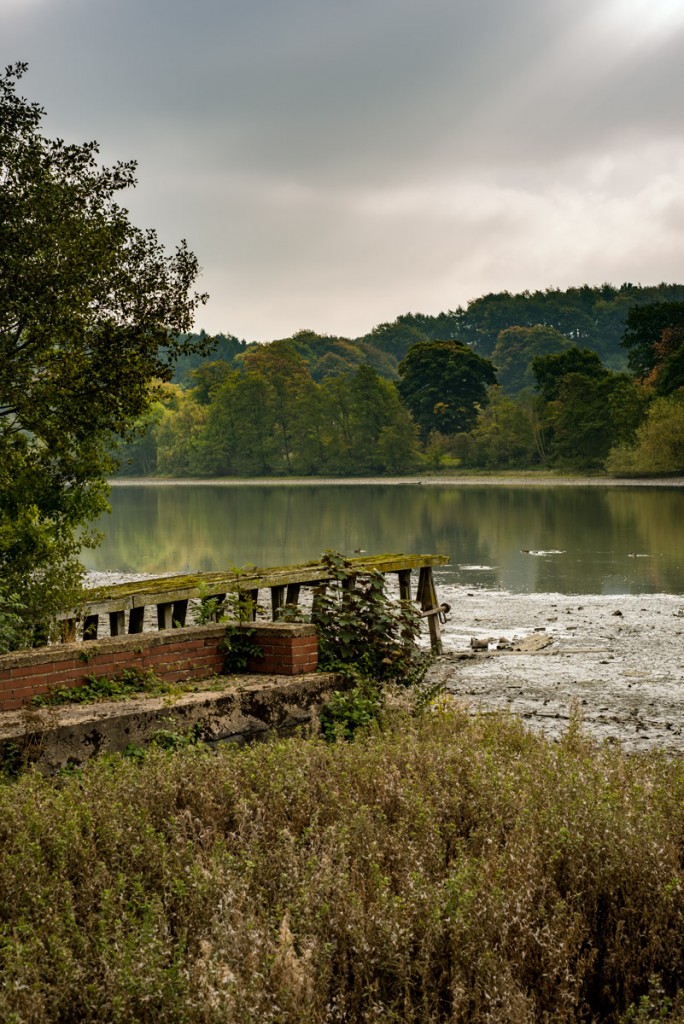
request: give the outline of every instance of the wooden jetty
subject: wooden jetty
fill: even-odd
[[[329,568],[321,560],[283,567],[255,568],[163,576],[88,590],[81,611],[83,641],[97,639],[101,617],[108,616],[109,635],[115,636],[142,632],[146,607],[156,606],[158,629],[163,630],[185,625],[189,600],[214,601],[219,607],[229,595],[244,596],[254,617],[260,591],[269,590],[272,619],[276,620],[283,604],[298,604],[301,588],[324,588],[333,577]],[[344,560],[351,577],[361,577],[372,572],[397,575],[401,600],[412,600],[412,572],[419,572],[415,599],[427,619],[433,648],[440,650],[440,618],[446,606],[439,606],[433,576],[433,567],[449,564],[450,558],[445,555],[384,554],[375,556],[351,558]],[[76,615],[70,613],[63,617],[63,639],[76,640]]]

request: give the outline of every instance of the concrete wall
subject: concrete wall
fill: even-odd
[[[88,676],[115,675],[128,668],[143,672],[151,670],[161,678],[171,683],[206,679],[223,672],[226,655],[222,644],[231,623],[219,625],[199,626],[110,638],[86,644],[61,644],[33,650],[0,655],[0,711],[15,710],[30,702],[32,697],[47,693],[54,688],[71,687],[83,684]],[[262,650],[262,656],[250,658],[246,671],[261,674],[292,676],[315,672],[318,664],[318,645],[315,627],[309,624],[277,623],[265,622],[248,626],[253,642]]]

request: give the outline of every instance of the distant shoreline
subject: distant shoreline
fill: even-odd
[[[312,486],[415,486],[419,485],[434,487],[482,486],[549,487],[580,486],[613,488],[620,487],[684,487],[684,477],[644,478],[624,478],[530,475],[465,476],[355,477],[310,477],[210,478],[152,478],[138,477],[110,479],[111,487],[132,486],[152,486],[156,487],[173,486],[272,487]]]

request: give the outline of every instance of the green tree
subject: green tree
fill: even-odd
[[[205,464],[209,475],[244,476],[271,475],[278,467],[278,453],[274,433],[274,411],[275,397],[272,386],[263,374],[256,370],[243,373],[234,370],[212,393],[212,400],[208,410],[203,442]]]
[[[160,475],[170,477],[182,477],[204,475],[203,432],[207,417],[207,408],[195,399],[191,392],[187,392],[177,385],[167,384],[166,389],[163,414],[157,419],[152,429],[157,451],[156,471]]]
[[[310,463],[310,457],[304,455],[303,449],[307,448],[308,437],[302,429],[306,419],[305,409],[313,404],[316,387],[305,359],[299,354],[291,341],[282,340],[253,348],[245,356],[246,371],[261,374],[269,386],[272,395],[271,412],[275,444],[279,454],[279,469],[288,473],[296,472],[301,464]]]
[[[416,344],[430,340],[427,334],[416,327],[398,320],[392,323],[384,323],[376,326],[364,339],[382,350],[391,353],[398,361],[404,358],[411,347]]]
[[[648,408],[644,422],[637,428],[634,444],[622,443],[613,448],[606,461],[606,468],[611,474],[641,476],[669,474],[678,474],[684,472],[684,386],[669,396],[656,398]]]
[[[191,291],[199,270],[196,258],[182,242],[173,255],[167,255],[153,231],[136,229],[116,200],[119,193],[135,185],[135,165],[129,161],[108,168],[97,165],[97,144],[71,145],[45,138],[40,131],[43,109],[17,95],[16,83],[27,68],[20,64],[8,67],[0,78],[0,574],[6,589],[20,594],[26,621],[39,621],[70,600],[81,571],[77,556],[83,543],[93,542],[88,524],[106,507],[106,477],[115,467],[114,447],[150,406],[150,382],[168,377],[176,357],[192,345],[181,336],[190,330],[196,308],[206,298]]]
[[[570,340],[555,328],[546,325],[538,324],[530,327],[512,326],[499,333],[492,357],[492,361],[496,367],[498,381],[503,390],[509,394],[517,394],[522,390],[534,385],[534,374],[532,368],[533,359],[539,356],[559,353],[571,346]]]
[[[400,379],[398,389],[404,403],[425,436],[434,430],[447,435],[470,430],[477,420],[478,408],[487,404],[487,386],[496,383],[495,369],[490,361],[476,354],[467,345],[454,341],[419,343],[411,348],[399,367]]]
[[[550,402],[557,398],[565,377],[570,374],[580,375],[591,379],[600,380],[605,376],[606,370],[599,356],[594,352],[586,348],[582,349],[574,346],[560,353],[544,356],[538,356],[533,359],[532,368],[537,388],[546,402]]]
[[[635,381],[628,374],[613,373],[605,368],[597,354],[589,350],[573,347],[559,354],[534,358],[533,366],[541,399],[540,415],[546,430],[549,458],[552,464],[581,469],[600,469],[611,448],[617,444],[630,441],[643,415],[644,397]]]
[[[490,388],[488,405],[481,410],[476,426],[471,433],[474,444],[469,453],[470,462],[479,466],[492,469],[509,469],[535,466],[543,459],[539,443],[539,423],[534,401],[528,393],[515,399],[505,394],[500,387]]]
[[[417,445],[416,428],[402,404],[394,384],[381,378],[371,366],[362,365],[352,374],[327,382],[324,387],[328,420],[327,466],[330,472],[349,474],[380,473],[384,472],[401,473],[414,467],[417,459]]]

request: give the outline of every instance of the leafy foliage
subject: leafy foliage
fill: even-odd
[[[634,442],[619,444],[611,451],[606,462],[607,471],[615,475],[641,476],[684,473],[684,387],[670,396],[657,398],[648,408],[644,422],[640,424],[636,431]]]
[[[637,376],[651,379],[661,394],[666,394],[684,384],[684,377],[670,381],[668,373],[664,372],[664,380],[660,382],[661,363],[667,363],[674,358],[678,359],[681,373],[682,348],[684,348],[684,301],[665,301],[632,308],[627,318],[622,343],[629,353],[629,366]]]
[[[151,670],[126,669],[113,676],[103,676],[89,675],[85,684],[79,686],[56,688],[46,695],[38,695],[32,698],[32,704],[37,707],[49,707],[70,704],[88,704],[108,700],[120,700],[137,693],[160,694],[169,690],[165,683]]]
[[[316,594],[311,618],[318,628],[319,665],[322,670],[342,672],[353,685],[350,691],[336,692],[320,714],[322,730],[327,739],[351,739],[359,729],[377,720],[383,706],[383,693],[388,685],[414,687],[421,683],[432,656],[417,645],[421,619],[410,602],[394,602],[387,593],[385,575],[374,571],[366,573],[360,578],[352,573],[350,563],[340,553],[328,551],[322,559],[333,581]]]
[[[644,398],[635,382],[628,375],[611,372],[604,367],[596,354],[590,350],[573,347],[558,354],[536,357],[532,363],[541,397],[541,418],[546,434],[544,445],[551,464],[582,469],[601,469],[612,446],[631,441],[643,415]]]
[[[16,63],[0,75],[0,473],[0,576],[22,595],[25,621],[36,623],[75,599],[80,571],[78,554],[82,545],[97,541],[87,525],[106,508],[106,475],[113,470],[116,439],[127,434],[148,407],[150,381],[169,376],[174,359],[189,347],[183,337],[204,297],[191,291],[198,272],[197,260],[183,241],[173,255],[167,255],[153,231],[134,227],[116,197],[135,185],[135,163],[123,161],[110,168],[97,165],[97,144],[72,145],[45,138],[40,131],[42,108],[17,96],[16,83],[27,67]]]
[[[469,430],[476,424],[478,407],[487,404],[487,386],[497,383],[493,364],[474,352],[467,345],[456,342],[424,342],[411,348],[399,368],[401,379],[397,388],[425,437],[434,429],[446,435]]]
[[[365,572],[361,578],[352,572],[350,562],[339,553],[329,551],[323,555],[322,562],[331,574],[332,582],[316,595],[312,617],[318,629],[319,641],[319,665],[328,671],[351,666],[358,673],[380,684],[393,683],[409,686],[421,680],[429,662],[429,656],[417,646],[421,619],[410,602],[394,602],[387,593],[385,575],[376,571]]]
[[[262,648],[254,641],[254,631],[244,626],[227,628],[225,637],[221,645],[225,655],[223,674],[231,674],[245,671],[250,660],[262,657],[263,653]]]
[[[0,654],[24,647],[30,646],[33,639],[33,632],[27,628],[25,621],[25,607],[19,595],[8,591],[4,585],[0,582]]]

